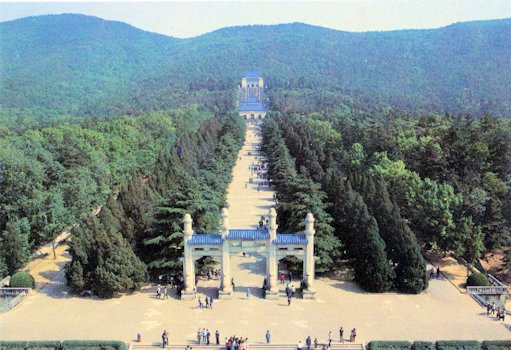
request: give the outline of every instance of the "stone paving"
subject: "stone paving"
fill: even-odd
[[[462,294],[446,279],[432,280],[427,291],[418,295],[407,295],[395,293],[373,294],[364,293],[354,283],[324,278],[319,278],[316,283],[318,300],[294,299],[289,307],[284,298],[277,300],[266,300],[261,297],[260,288],[265,261],[256,255],[238,256],[231,258],[231,271],[239,287],[232,300],[215,300],[213,309],[199,309],[194,301],[182,301],[175,297],[164,300],[155,299],[155,286],[148,286],[139,292],[109,300],[70,296],[67,291],[63,269],[41,292],[34,292],[13,310],[0,315],[0,339],[118,339],[132,342],[138,333],[142,333],[142,343],[158,343],[163,329],[168,329],[170,343],[195,342],[198,327],[208,328],[212,333],[218,328],[222,338],[234,334],[249,338],[249,344],[264,343],[264,334],[268,328],[272,334],[272,342],[293,344],[309,335],[325,342],[331,329],[335,340],[341,324],[345,330],[345,336],[353,327],[357,327],[357,343],[378,339],[423,340],[456,339],[510,339],[511,333],[504,323],[487,317],[484,310],[466,294]],[[267,188],[258,190],[256,185],[244,187],[250,173],[248,167],[253,160],[247,150],[260,140],[249,129],[246,144],[240,153],[241,158],[233,169],[234,177],[228,195],[231,226],[248,227],[256,224],[260,215],[264,215],[272,203],[272,192]],[[199,292],[214,293],[219,281],[201,281]],[[246,296],[246,287],[251,287],[250,300]]]

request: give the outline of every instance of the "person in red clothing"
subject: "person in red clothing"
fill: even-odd
[[[285,275],[283,272],[280,277],[281,283],[282,284],[284,284],[285,280]]]

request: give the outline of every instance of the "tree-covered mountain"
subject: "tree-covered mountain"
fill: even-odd
[[[266,26],[247,26],[226,28],[189,39],[178,39],[143,31],[123,23],[108,21],[93,17],[69,14],[33,17],[0,23],[0,102],[2,109],[52,110],[75,115],[112,115],[136,112],[141,110],[167,108],[188,102],[191,95],[208,103],[225,98],[224,92],[234,89],[245,69],[258,69],[263,73],[270,87],[290,88],[340,89],[352,95],[363,94],[380,97],[388,103],[422,108],[436,112],[511,115],[511,34],[511,19],[459,23],[433,30],[406,30],[383,32],[350,33],[297,23]]]

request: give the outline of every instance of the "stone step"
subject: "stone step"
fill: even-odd
[[[297,346],[296,344],[249,344],[248,349],[251,350],[296,350]],[[187,344],[170,344],[165,347],[166,350],[183,350],[189,345],[195,350],[225,350],[225,346],[209,345]],[[352,343],[348,342],[342,343],[336,342],[332,342],[330,350],[364,350],[363,344]],[[140,350],[161,348],[161,343],[145,344],[132,343],[129,350]],[[321,350],[323,345],[318,345],[317,350]]]

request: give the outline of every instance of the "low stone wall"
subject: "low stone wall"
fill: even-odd
[[[5,312],[10,310],[22,301],[30,292],[31,288],[0,288],[0,312]]]

